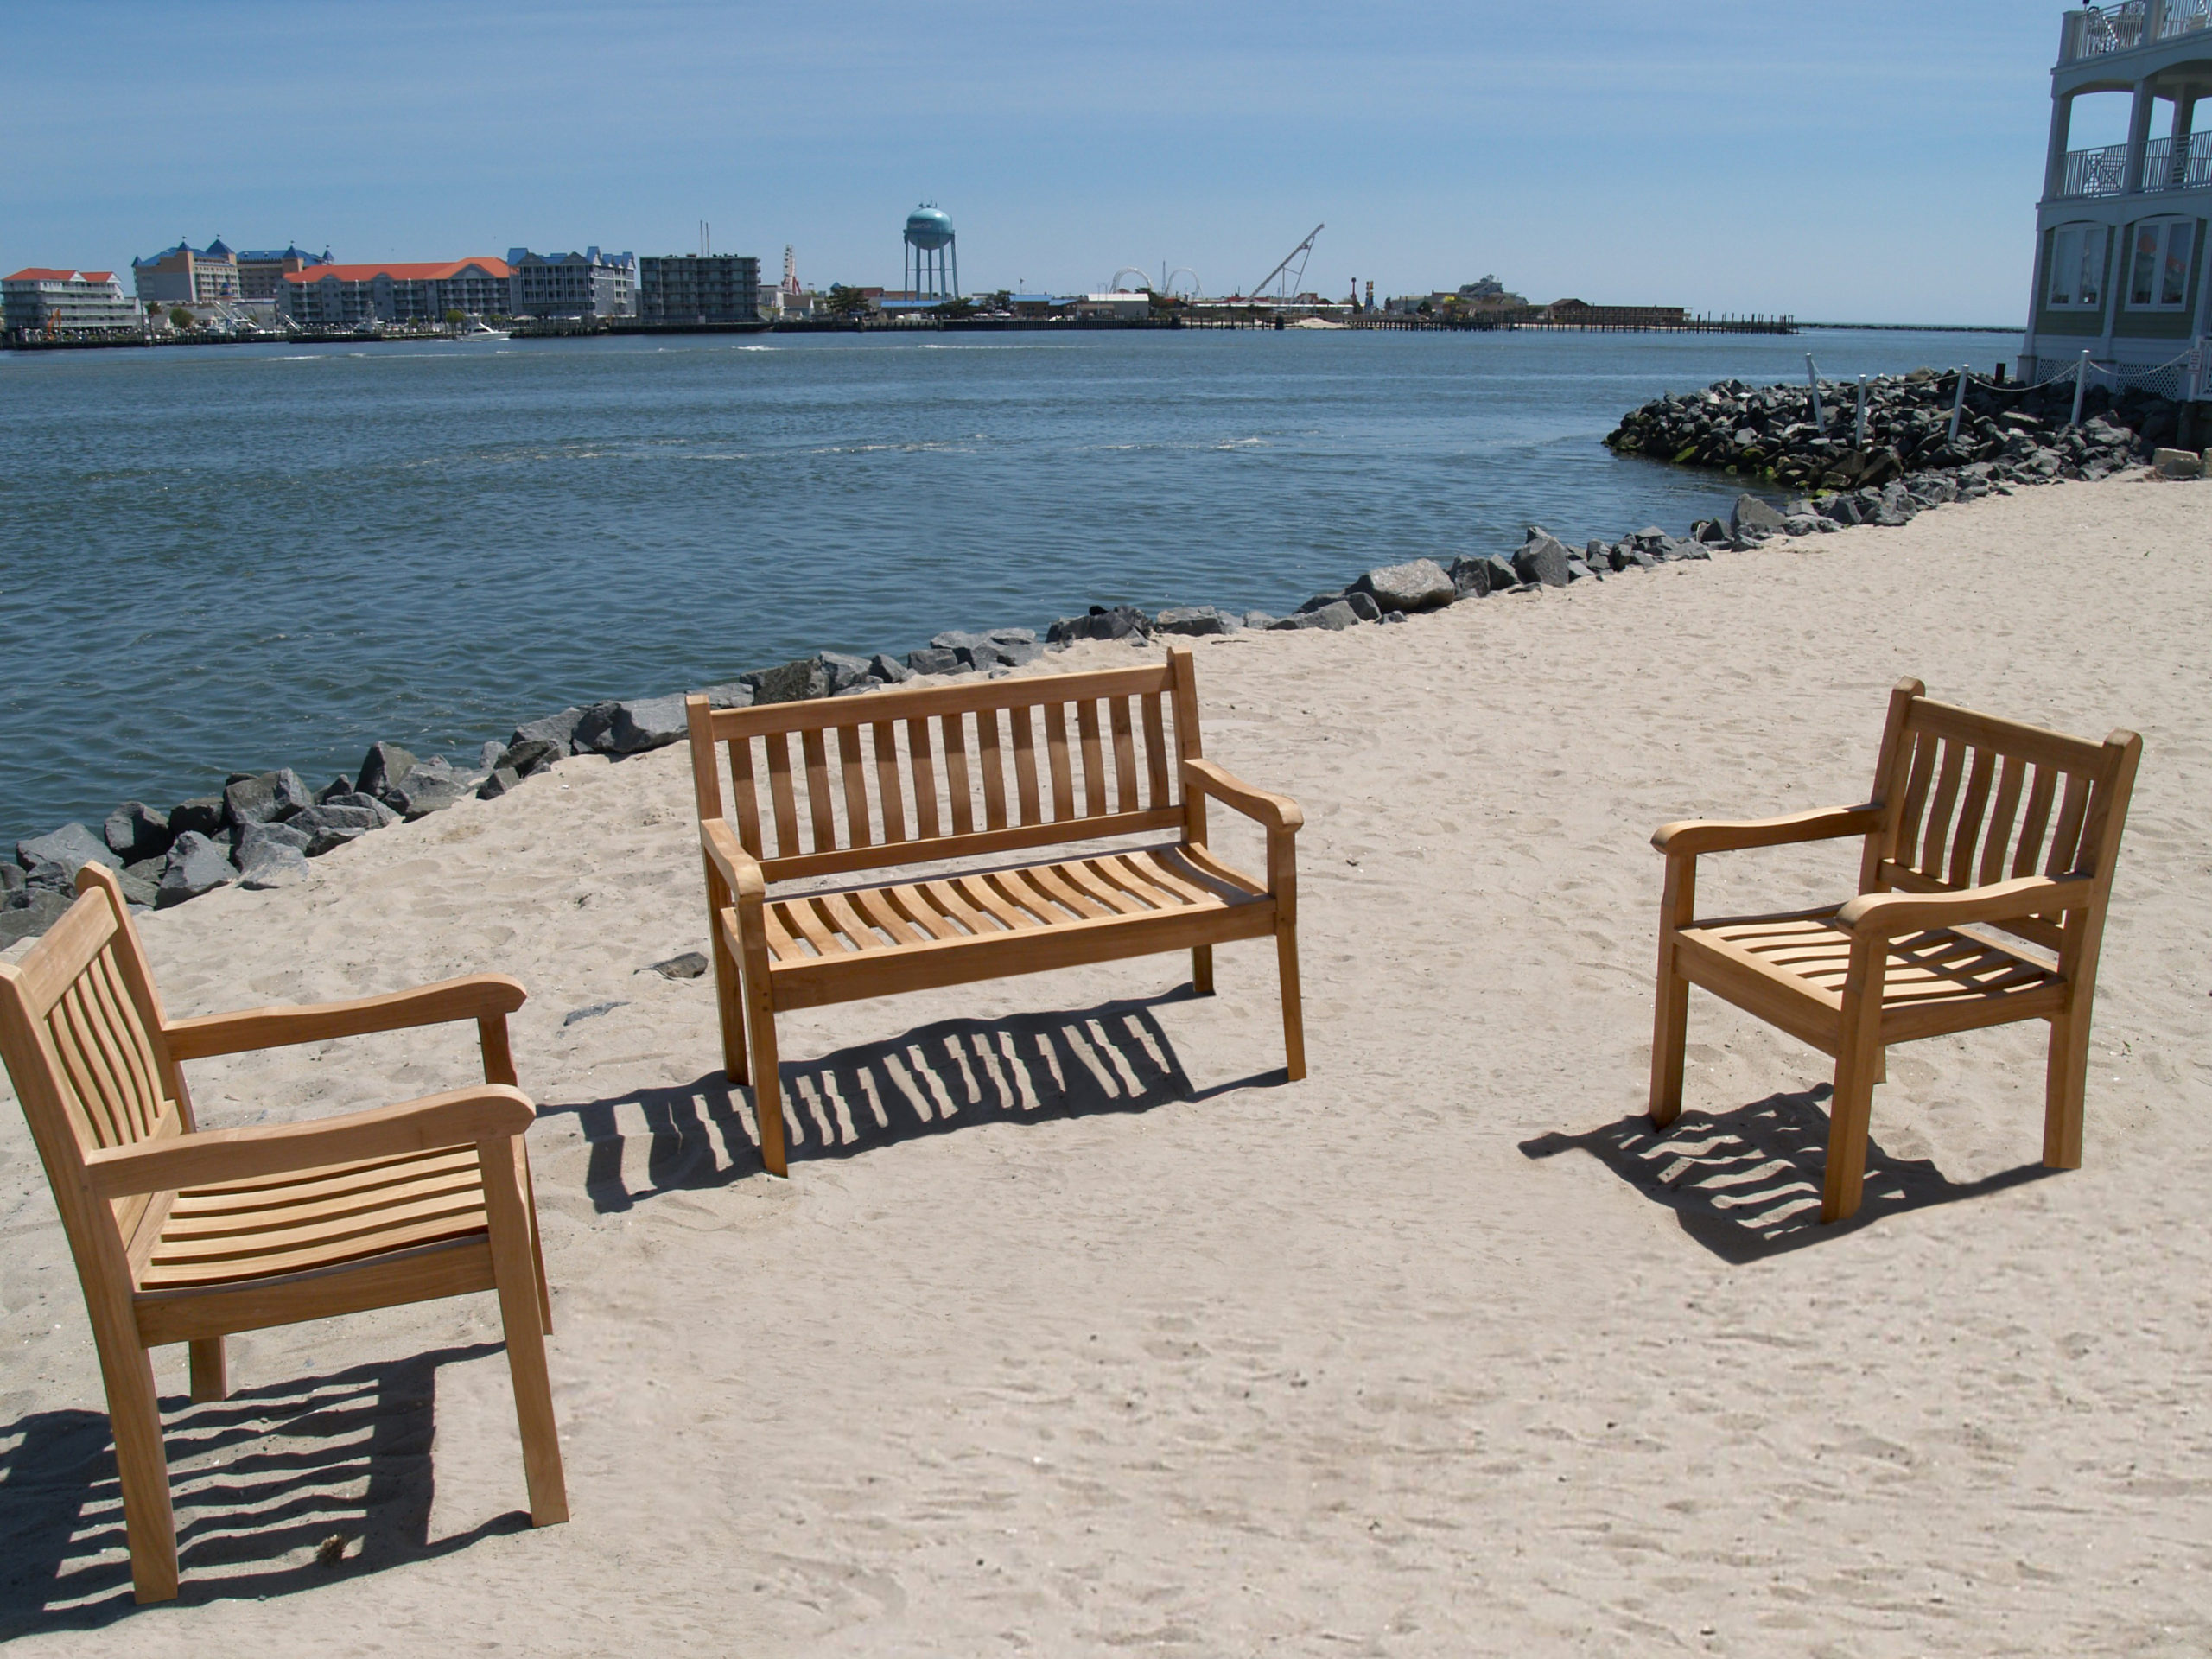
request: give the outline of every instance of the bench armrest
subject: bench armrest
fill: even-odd
[[[168,1021],[163,1029],[173,1057],[180,1060],[455,1021],[504,1016],[518,1009],[528,995],[519,982],[502,975],[476,975],[378,996],[324,1004],[242,1010]]]
[[[1999,923],[2088,906],[2093,897],[2094,878],[2083,874],[2063,877],[2030,876],[1955,893],[1888,893],[1863,894],[1846,904],[1837,914],[1836,925],[1860,937],[1890,938],[1903,933],[1977,923]]]
[[[1202,759],[1185,759],[1181,763],[1185,789],[1207,795],[1273,830],[1294,833],[1303,826],[1304,816],[1300,805],[1287,798],[1254,788],[1216,764]]]
[[[734,896],[758,899],[765,894],[766,883],[759,861],[747,852],[725,819],[711,818],[701,820],[700,831],[702,848]]]
[[[1870,834],[1879,827],[1882,809],[1876,804],[1825,808],[1753,820],[1685,820],[1662,825],[1652,836],[1652,846],[1671,858]]]
[[[86,1154],[86,1168],[95,1193],[105,1198],[245,1180],[355,1161],[467,1145],[522,1135],[535,1119],[535,1108],[516,1088],[480,1085],[397,1104],[307,1122],[204,1131]]]

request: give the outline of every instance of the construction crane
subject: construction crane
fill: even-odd
[[[1306,261],[1325,225],[1317,225],[1312,232],[1278,264],[1250,292],[1255,298],[1264,295],[1270,284],[1281,278],[1282,285],[1277,297],[1289,299],[1300,291]],[[1294,260],[1297,267],[1294,273],[1289,270]]]

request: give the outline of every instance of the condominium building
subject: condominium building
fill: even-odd
[[[2212,284],[2204,279],[2207,226],[2212,223],[2212,137],[2199,111],[2212,111],[2212,0],[2123,0],[2123,3],[2069,10],[2063,16],[2042,198],[2038,209],[2034,285],[2020,368],[2024,378],[2044,378],[2088,353],[2101,369],[2140,377],[2169,368],[2158,388],[2186,397],[2212,395],[2201,342],[2212,330]],[[2097,105],[2111,105],[2105,132],[2125,130],[2123,143],[2086,146],[2075,143],[2076,130],[2094,127]]]
[[[236,254],[218,238],[205,249],[194,249],[185,240],[148,258],[133,260],[134,288],[138,299],[148,303],[206,304],[243,297],[238,264]]]
[[[638,260],[632,252],[603,256],[596,245],[580,252],[538,255],[525,248],[510,249],[506,262],[512,272],[507,311],[513,316],[590,318],[632,315],[636,312]]]
[[[512,272],[506,262],[490,257],[448,262],[376,264],[324,264],[283,274],[278,298],[280,312],[305,327],[353,327],[366,321],[440,321],[452,310],[476,315],[507,315]]]
[[[642,257],[638,264],[638,314],[644,321],[672,324],[753,323],[761,321],[760,302],[760,261],[753,256],[685,255]]]
[[[270,300],[277,298],[285,274],[327,265],[333,263],[328,249],[320,255],[305,252],[292,245],[284,249],[241,251],[236,255],[240,296],[245,299]]]
[[[136,332],[145,325],[141,304],[124,296],[118,278],[111,271],[90,271],[33,267],[0,279],[0,327],[9,332],[50,334]]]

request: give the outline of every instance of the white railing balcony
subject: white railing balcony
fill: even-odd
[[[2212,28],[2212,0],[2164,0],[2155,35],[2158,40],[2165,41]]]
[[[2118,4],[2080,9],[2064,14],[2060,60],[2061,66],[2135,48],[2148,43],[2164,42],[2212,28],[2212,0],[2120,0]]]
[[[2123,144],[2068,152],[2057,195],[2065,198],[2092,198],[2121,194],[2124,182],[2126,146]]]
[[[2142,188],[2147,192],[2193,189],[2212,187],[2212,132],[2195,134],[2177,144],[2171,138],[2154,140],[2146,145],[2142,177]]]

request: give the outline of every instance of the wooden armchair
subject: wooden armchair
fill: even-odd
[[[1685,821],[1662,827],[1652,842],[1665,856],[1649,1106],[1653,1125],[1664,1128],[1681,1111],[1688,988],[1694,982],[1833,1057],[1836,1062],[1821,1219],[1847,1218],[1859,1205],[1872,1086],[1883,1079],[1887,1045],[2033,1018],[2050,1022],[2043,1162],[2057,1169],[2080,1166],[2088,1033],[2100,948],[2114,864],[2142,745],[2135,733],[2116,730],[2101,745],[1926,700],[1922,682],[1907,678],[1893,690],[1869,802],[1748,822]],[[1842,906],[1761,916],[1693,920],[1700,855],[1853,836],[1864,836],[1859,896]]]
[[[92,864],[79,874],[79,898],[17,966],[0,965],[0,1046],[49,1180],[79,1274],[108,1396],[137,1600],[166,1600],[178,1592],[175,1535],[149,1349],[188,1342],[194,1402],[226,1395],[226,1334],[486,1289],[499,1292],[535,1525],[564,1522],[568,1511],[543,1339],[551,1328],[524,1144],[535,1109],[516,1084],[505,1020],[526,995],[512,978],[483,975],[350,1002],[168,1020],[114,875]],[[197,1132],[180,1063],[191,1058],[469,1019],[478,1022],[486,1083],[392,1106],[300,1123]]]

